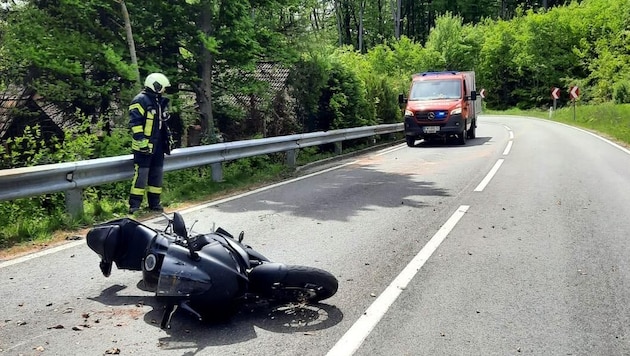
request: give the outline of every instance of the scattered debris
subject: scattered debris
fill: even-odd
[[[375,293],[371,293],[370,296],[372,297],[376,297],[376,294]]]
[[[37,346],[39,347],[35,347],[34,350],[39,352],[43,352],[45,350],[43,346]]]
[[[50,327],[46,328],[48,329],[64,329],[64,326],[60,324]]]
[[[17,324],[19,326],[23,326],[27,324],[27,322],[23,321],[18,321]]]
[[[53,305],[52,301],[51,303],[46,304],[46,307],[49,307]]]
[[[105,351],[105,354],[113,354],[115,355],[120,354],[121,350],[115,347],[110,349],[109,349]]]

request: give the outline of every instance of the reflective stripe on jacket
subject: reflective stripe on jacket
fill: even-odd
[[[134,140],[140,140],[147,138],[151,146],[162,145],[168,150],[169,131],[165,122],[161,121],[162,116],[166,114],[169,100],[150,91],[145,89],[133,99],[129,107],[129,115],[130,119],[129,124]]]

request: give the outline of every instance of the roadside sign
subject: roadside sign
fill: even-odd
[[[572,86],[574,87],[570,87],[570,96],[572,100],[577,99],[579,96],[579,88],[576,86]]]
[[[481,97],[481,98],[485,98],[485,89],[482,88],[479,93]]]
[[[553,99],[559,99],[560,95],[560,89],[555,87],[551,89],[553,90],[552,91],[551,94]]]

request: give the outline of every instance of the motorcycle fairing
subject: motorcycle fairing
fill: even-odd
[[[226,248],[217,241],[211,241],[197,252],[198,260],[190,258],[190,251],[185,247],[178,244],[170,244],[162,262],[156,293],[157,297],[169,297],[197,299],[202,300],[206,303],[229,300],[239,297],[244,289],[243,285],[247,283],[248,279],[237,262]]]
[[[86,238],[88,246],[100,256],[103,262],[111,264],[112,262],[116,263],[118,269],[142,270],[142,261],[148,244],[156,234],[154,230],[132,219],[126,218],[109,221],[110,222],[98,225],[88,232]]]

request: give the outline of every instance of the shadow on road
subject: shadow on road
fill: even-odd
[[[322,303],[312,304],[293,304],[275,305],[263,302],[244,304],[237,313],[227,320],[199,321],[193,315],[179,309],[171,321],[171,328],[163,330],[168,335],[159,338],[158,343],[161,350],[182,350],[184,355],[192,355],[201,354],[205,348],[209,347],[236,344],[248,341],[257,337],[254,326],[271,332],[287,334],[296,333],[311,333],[331,327],[342,321],[343,313],[334,306]],[[155,328],[159,328],[165,305],[154,296],[140,295],[120,295],[119,293],[128,287],[123,285],[114,285],[105,289],[97,296],[88,299],[110,306],[125,306],[141,304],[152,308],[143,317],[145,323]],[[140,281],[137,286],[140,290],[144,282]]]

